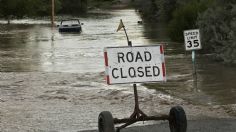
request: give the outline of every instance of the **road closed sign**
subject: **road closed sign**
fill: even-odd
[[[108,47],[104,49],[104,53],[106,72],[106,78],[107,84],[115,84],[134,83],[155,82],[162,81],[166,81],[165,61],[164,60],[164,50],[162,45],[157,45],[153,46],[147,46],[125,47]]]
[[[185,49],[189,51],[190,50],[198,50],[202,48],[201,44],[200,35],[199,29],[195,29],[191,30],[185,30],[184,32],[185,48]]]

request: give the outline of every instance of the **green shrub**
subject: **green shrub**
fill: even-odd
[[[197,0],[192,0],[194,1],[189,2],[184,5],[177,8],[173,13],[173,19],[169,22],[168,29],[168,34],[170,38],[174,41],[182,42],[183,40],[183,32],[184,30],[197,28],[196,22],[199,14],[206,10],[208,7],[212,2],[212,0],[205,0],[201,1]]]
[[[201,15],[198,20],[198,25],[200,28],[202,36],[202,42],[205,50],[209,52],[210,51],[215,54],[217,60],[221,60],[225,62],[226,63],[232,63],[236,64],[236,3],[234,0],[233,2],[227,1],[228,2],[223,1],[216,5],[214,7],[210,8]]]

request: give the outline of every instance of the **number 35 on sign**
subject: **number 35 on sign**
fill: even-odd
[[[184,32],[185,48],[185,49],[189,51],[190,50],[198,50],[202,48],[201,44],[200,35],[199,29],[195,29],[191,30],[185,30]]]

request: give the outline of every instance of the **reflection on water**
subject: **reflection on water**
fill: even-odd
[[[167,72],[168,77],[167,83],[151,84],[149,85],[158,89],[189,100],[197,103],[208,104],[231,104],[236,103],[236,87],[234,83],[236,79],[236,68],[232,67],[228,67],[218,63],[211,61],[205,56],[199,55],[197,58],[198,81],[196,86],[193,81],[191,56],[189,52],[185,52],[184,49],[183,44],[170,42],[169,38],[167,37],[164,24],[160,24],[145,22],[141,24],[136,23],[141,19],[135,11],[131,10],[118,10],[114,11],[109,11],[109,13],[100,13],[92,14],[79,20],[84,24],[82,33],[78,34],[60,34],[57,30],[57,28],[53,29],[48,25],[49,21],[42,21],[29,20],[13,21],[14,24],[10,25],[0,24],[0,72],[23,72],[28,71],[33,72],[37,71],[48,72],[69,72],[85,74],[86,73],[98,73],[104,71],[103,56],[103,48],[109,46],[125,46],[127,45],[124,32],[115,32],[121,18],[122,19],[127,29],[130,39],[133,43],[133,45],[144,45],[157,44],[161,43],[165,44],[165,49]],[[18,23],[29,23],[27,24],[16,24]]]
[[[234,103],[235,105],[236,99],[236,87],[235,83],[236,77],[236,68],[234,67],[224,66],[226,65],[216,63],[204,58],[201,59],[199,63],[199,74],[200,78],[199,89],[203,91],[202,92],[208,94],[206,95],[210,95],[214,96],[210,99],[214,102],[213,103],[221,102],[226,104],[229,103]]]

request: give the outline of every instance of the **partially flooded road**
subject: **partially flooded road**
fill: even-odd
[[[199,118],[204,118],[208,116],[217,117],[230,117],[235,116],[236,102],[235,89],[236,69],[232,67],[228,67],[211,61],[205,56],[198,56],[198,83],[193,85],[191,57],[184,51],[183,44],[168,42],[169,40],[162,25],[154,25],[148,22],[141,25],[136,22],[142,19],[134,10],[117,10],[113,11],[100,11],[90,14],[86,17],[80,19],[83,24],[81,34],[59,34],[56,28],[52,29],[49,25],[49,21],[28,20],[14,20],[12,25],[0,24],[0,31],[0,131],[67,131],[69,132],[97,128],[97,116],[101,111],[108,110],[116,117],[127,117],[132,113],[134,105],[132,85],[117,85],[107,86],[104,79],[104,68],[103,51],[104,47],[113,46],[127,46],[125,35],[122,31],[116,32],[120,19],[122,19],[127,29],[130,39],[134,45],[148,45],[161,43],[165,44],[165,50],[167,70],[167,83],[164,83],[138,86],[141,108],[149,115],[162,114],[168,114],[170,107],[178,104],[184,106],[190,119]],[[149,88],[154,88],[159,90],[149,89]]]
[[[54,131],[73,132],[85,130],[92,130],[97,129],[97,117],[101,111],[111,111],[114,117],[122,118],[129,117],[133,110],[134,106],[134,101],[132,87],[128,85],[120,86],[107,86],[103,78],[103,73],[93,74],[95,73],[87,73],[83,74],[75,73],[43,72],[2,72],[0,75],[1,84],[0,86],[1,90],[0,123],[0,130],[5,131],[17,132],[34,131],[48,131],[46,132]],[[140,106],[145,113],[149,115],[168,114],[171,106],[182,105],[185,109],[187,113],[188,119],[204,119],[208,117],[231,118],[220,105],[215,107],[194,105],[186,101],[163,94],[154,90],[149,90],[142,86],[138,86]],[[159,123],[157,122],[144,122],[146,124]]]

